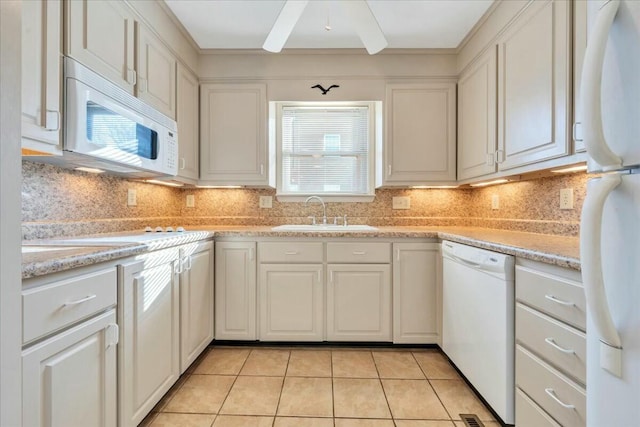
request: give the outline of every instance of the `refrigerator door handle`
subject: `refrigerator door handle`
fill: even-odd
[[[605,52],[609,33],[614,19],[619,7],[620,0],[610,0],[602,6],[597,15],[595,25],[588,41],[584,57],[580,86],[581,94],[581,109],[583,113],[583,139],[587,152],[591,158],[601,165],[604,171],[619,169],[622,165],[622,159],[613,152],[607,144],[603,130],[601,102],[601,96],[602,76]]]
[[[600,366],[617,376],[621,376],[621,351],[622,345],[620,337],[613,322],[607,298],[602,268],[601,240],[602,234],[602,221],[604,205],[608,196],[621,182],[621,176],[617,174],[609,174],[599,178],[591,179],[588,185],[587,195],[583,205],[580,229],[580,248],[582,276],[587,306],[597,333],[601,342]]]

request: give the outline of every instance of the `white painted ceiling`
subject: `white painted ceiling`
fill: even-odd
[[[388,41],[388,48],[456,48],[474,25],[491,5],[494,0],[368,0],[369,5]],[[263,44],[283,5],[285,0],[164,0],[201,49],[261,49]],[[284,48],[363,48],[362,43],[341,7],[340,2],[350,0],[312,0],[307,6],[287,42]],[[326,31],[327,19],[331,27],[331,31]]]

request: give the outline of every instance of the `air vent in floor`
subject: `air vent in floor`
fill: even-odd
[[[459,414],[466,427],[484,427],[484,425],[480,420],[477,415],[473,414]]]

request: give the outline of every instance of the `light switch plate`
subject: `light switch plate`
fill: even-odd
[[[135,189],[128,189],[127,194],[127,206],[136,206],[137,204],[137,194]]]
[[[491,196],[491,207],[494,211],[495,210],[499,209],[499,195],[495,194]]]
[[[392,208],[395,209],[410,209],[410,197],[404,196],[402,197],[393,197],[392,200]]]
[[[259,207],[262,208],[272,208],[272,196],[260,196],[259,203]]]
[[[195,206],[195,196],[193,195],[186,195],[186,207],[189,208],[194,208]]]

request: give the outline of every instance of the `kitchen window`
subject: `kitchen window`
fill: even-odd
[[[276,103],[276,144],[278,157],[277,168],[277,194],[280,199],[319,195],[329,200],[372,200],[374,192],[375,103],[361,102],[357,103]]]

